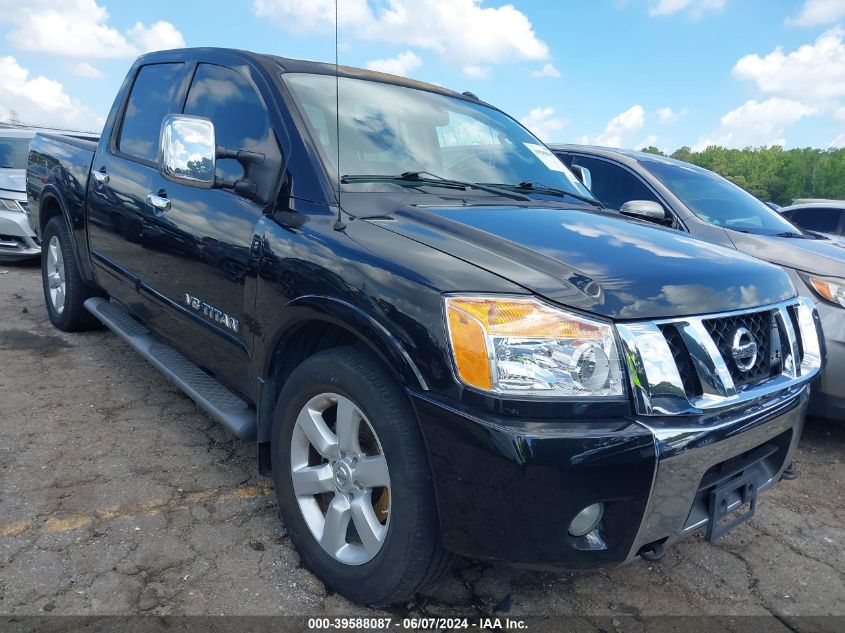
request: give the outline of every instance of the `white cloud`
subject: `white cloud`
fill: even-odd
[[[845,147],[845,132],[837,136],[829,145],[830,148],[840,149]]]
[[[555,110],[551,107],[538,107],[531,110],[527,115],[520,119],[521,123],[538,137],[545,142],[549,142],[553,140],[554,135],[561,131],[569,122],[568,120],[555,116]]]
[[[11,112],[15,112],[20,121],[32,124],[88,130],[99,130],[105,121],[65,93],[62,83],[42,76],[31,78],[29,71],[21,66],[13,56],[0,57],[0,121],[9,119]]]
[[[845,107],[839,107],[834,113],[834,118],[838,120],[845,120]]]
[[[99,78],[103,76],[102,72],[87,62],[81,62],[69,66],[69,72],[74,75],[85,78]]]
[[[669,124],[677,122],[687,114],[688,110],[684,109],[676,111],[669,107],[664,107],[657,110],[657,113],[660,123],[665,124]]]
[[[644,139],[637,143],[632,146],[636,149],[640,149],[648,147],[656,146],[658,140],[656,135],[651,134]]]
[[[621,147],[625,145],[633,134],[639,132],[643,128],[645,120],[645,109],[640,105],[635,105],[627,110],[612,118],[607,125],[604,131],[591,139],[587,138],[587,142],[598,145],[612,147]]]
[[[785,23],[790,26],[811,27],[834,23],[845,16],[845,1],[841,0],[805,0],[803,7],[797,16],[788,18]]]
[[[551,78],[560,78],[561,74],[559,70],[551,63],[546,63],[543,67],[530,73],[530,76],[536,78],[542,78],[546,77]]]
[[[186,46],[184,38],[174,25],[165,21],[157,21],[148,28],[144,26],[141,22],[137,22],[127,33],[131,40],[135,42],[137,48],[142,52],[147,52],[183,48]]]
[[[139,23],[124,34],[110,25],[108,11],[93,0],[32,0],[22,3],[17,0],[0,0],[0,22],[10,23],[12,28],[8,35],[9,42],[19,49],[88,59],[131,57],[147,51],[170,47],[175,44],[184,46],[184,40],[176,28],[168,22],[160,21],[148,28]]]
[[[751,100],[722,117],[720,128],[710,136],[701,138],[693,148],[694,151],[702,151],[712,145],[737,148],[778,145],[785,145],[784,131],[788,127],[817,112],[811,107],[798,101],[775,97],[763,101]]]
[[[696,18],[701,17],[704,13],[712,11],[721,11],[725,8],[726,0],[659,0],[652,4],[649,10],[650,15],[656,17],[660,17],[672,15],[684,11],[688,11],[692,17]]]
[[[754,81],[761,92],[810,103],[819,106],[836,99],[845,97],[845,44],[843,40],[844,30],[835,28],[821,34],[814,44],[808,44],[786,54],[781,47],[762,57],[754,54],[741,58],[733,69],[733,75],[739,79]]]
[[[462,68],[462,72],[466,75],[473,78],[486,78],[489,74],[491,70],[489,66],[471,65],[467,65]]]
[[[413,52],[409,50],[399,54],[395,57],[391,58],[374,60],[368,63],[366,67],[371,70],[397,75],[403,76],[407,75],[422,65],[422,60]]]
[[[529,19],[511,4],[494,7],[484,7],[481,0],[393,0],[374,2],[367,0],[345,0],[340,4],[340,36],[431,50],[464,67],[518,61],[546,61],[549,57],[549,46],[538,38]],[[335,0],[253,0],[253,10],[258,16],[271,20],[281,28],[299,33],[317,32],[330,33],[334,27]]]

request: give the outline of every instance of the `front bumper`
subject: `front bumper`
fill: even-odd
[[[810,414],[832,419],[845,420],[845,309],[825,302],[818,302],[815,306],[819,313],[822,325],[827,352],[827,363],[818,382],[814,387],[810,405]]]
[[[634,417],[575,421],[525,421],[474,413],[423,394],[411,394],[429,451],[445,548],[471,558],[500,561],[536,568],[576,568],[616,566],[632,560],[654,543],[669,544],[707,526],[701,507],[714,471],[742,467],[742,459],[764,445],[769,457],[754,464],[758,491],[776,482],[790,461],[801,434],[808,401],[808,388],[802,387],[728,413],[690,418],[680,427],[679,418]],[[569,523],[580,510],[601,500],[605,506],[604,518],[595,532],[577,539],[568,534]]]
[[[26,214],[21,212],[2,210],[0,214],[0,259],[5,260],[33,258],[41,254],[40,244],[30,225]]]

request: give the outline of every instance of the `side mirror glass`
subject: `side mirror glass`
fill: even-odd
[[[585,167],[577,165],[572,165],[571,170],[579,179],[586,188],[591,191],[592,189],[592,182],[591,173],[589,169]]]
[[[181,115],[168,115],[163,121],[161,133],[159,169],[165,177],[198,187],[211,188],[215,183],[216,155],[216,144],[214,124],[206,118]]]
[[[663,206],[656,202],[648,200],[635,200],[624,203],[620,209],[620,213],[624,215],[667,226],[672,224],[672,220],[667,214]]]

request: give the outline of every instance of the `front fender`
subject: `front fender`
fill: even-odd
[[[328,296],[306,295],[291,300],[286,306],[301,315],[291,322],[285,332],[291,331],[306,321],[321,320],[343,328],[358,337],[394,371],[404,385],[428,391],[428,386],[421,372],[399,340],[389,332],[387,328],[361,309],[343,300]]]

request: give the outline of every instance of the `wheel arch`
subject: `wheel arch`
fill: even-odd
[[[279,395],[288,377],[303,361],[317,353],[334,347],[361,345],[373,354],[392,374],[402,387],[428,390],[428,386],[421,372],[399,340],[383,325],[359,308],[340,299],[313,295],[296,298],[287,304],[287,310],[295,314],[274,335],[258,372],[260,387],[257,439],[259,444],[259,468],[264,473],[269,472],[269,444],[274,410]]]

